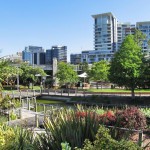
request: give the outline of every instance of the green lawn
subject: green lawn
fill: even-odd
[[[28,89],[28,86],[26,86],[20,85],[20,89]],[[40,90],[40,86],[33,86],[33,89],[36,90]],[[32,87],[31,85],[29,89],[32,89]]]
[[[63,101],[58,100],[60,101],[57,100],[45,100],[39,99],[38,98],[37,103],[46,104],[63,104],[65,102]]]

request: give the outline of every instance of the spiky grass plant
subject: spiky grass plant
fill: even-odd
[[[24,129],[20,127],[16,127],[12,128],[12,129],[15,135],[13,139],[12,138],[11,142],[8,143],[6,147],[7,150],[35,150],[34,145],[34,143],[33,132],[26,129]]]
[[[95,140],[95,134],[96,134],[99,127],[99,123],[98,121],[97,114],[93,112],[91,113],[90,111],[81,109],[83,110],[81,111],[85,114],[84,117],[82,115],[78,115],[78,111],[79,112],[82,110],[80,109],[75,110],[73,109],[65,109],[65,108],[57,111],[57,115],[56,113],[50,118],[46,118],[45,121],[44,125],[46,130],[46,134],[39,134],[37,138],[40,143],[37,147],[37,149],[41,150],[42,149],[61,150],[61,143],[67,141],[73,150],[74,147],[82,147],[83,143],[85,139],[89,139],[91,141]]]

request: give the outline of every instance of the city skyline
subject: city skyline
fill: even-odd
[[[131,1],[127,0],[124,2],[115,0],[111,2],[107,0],[104,2],[100,2],[96,0],[91,1],[89,0],[78,1],[80,0],[70,2],[66,0],[62,1],[50,1],[46,0],[43,2],[39,0],[28,1],[22,0],[23,1],[15,0],[12,2],[1,2],[0,17],[1,17],[0,32],[0,49],[2,49],[0,56],[12,54],[23,50],[25,46],[33,45],[34,46],[41,46],[45,49],[49,49],[53,45],[66,45],[68,48],[68,59],[71,53],[79,53],[84,50],[93,50],[94,48],[93,33],[94,35],[93,24],[94,26],[92,15],[97,14],[108,12],[112,12],[121,22],[129,22],[134,23],[138,21],[150,21],[150,15],[147,13],[149,8],[150,1],[146,0],[144,2],[140,0],[135,0]],[[141,7],[144,3],[144,8]]]

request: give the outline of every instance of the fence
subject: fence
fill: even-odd
[[[116,130],[117,132],[120,131],[124,131],[124,133],[123,132],[121,136],[124,136],[124,139],[126,135],[126,141],[128,139],[130,134],[135,132],[138,133],[138,140],[137,141],[139,146],[143,146],[143,140],[144,142],[143,134],[143,130],[137,130],[133,129],[123,128],[111,126],[107,126],[105,127],[110,128],[111,132],[114,132],[116,135]],[[128,133],[125,134],[126,131]]]
[[[34,109],[36,101],[36,97],[31,97],[21,98],[20,96],[20,101],[22,109],[23,108],[27,108],[29,111],[31,108]]]
[[[33,89],[25,90],[16,91],[6,92],[6,91],[2,93],[3,98],[4,97],[8,94],[9,95],[13,98],[17,98],[18,97],[19,99],[20,95],[22,97],[27,97],[43,95],[50,95],[67,96],[87,96],[92,95],[109,96],[114,96],[119,97],[126,96],[124,97],[131,96],[131,93],[129,92],[90,92],[86,91],[86,89],[82,88],[84,89],[77,90],[79,89],[54,89],[32,90]],[[137,97],[150,96],[150,92],[146,92],[142,93],[140,92],[136,92],[135,95]]]

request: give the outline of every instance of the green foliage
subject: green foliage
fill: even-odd
[[[9,96],[10,95],[6,95],[4,98],[0,99],[0,107],[3,109],[7,109],[16,108],[20,106],[20,104],[19,100],[14,99]]]
[[[145,116],[150,118],[150,108],[142,108],[140,109],[141,111]]]
[[[112,112],[113,111],[104,111],[104,114],[102,114],[102,110],[97,107],[96,108],[92,107],[88,108],[78,105],[76,109],[52,109],[51,113],[50,118],[45,117],[44,125],[45,127],[46,133],[37,134],[33,136],[33,132],[30,130],[23,129],[19,127],[12,128],[5,125],[0,125],[0,150],[48,150],[46,149],[55,150],[69,150],[73,149],[78,150],[115,150],[113,149],[120,150],[139,150],[143,149],[139,147],[131,141],[120,140],[118,141],[114,139],[110,130],[101,125],[99,127],[101,116],[110,117],[116,114]],[[135,129],[142,129],[141,124],[144,122],[141,118],[142,115],[137,108],[128,108],[124,110],[122,110],[121,116],[119,111],[115,113],[118,114],[118,117],[124,124],[125,120],[129,126],[125,126],[120,122],[116,121],[116,127],[120,123],[120,127],[124,127],[133,128],[132,124],[136,125],[133,127],[140,127]],[[96,113],[100,110],[100,114]]]
[[[94,107],[94,111],[98,114],[101,115],[105,113],[105,110],[102,108],[100,108],[96,107],[95,109]]]
[[[23,129],[19,127],[15,127],[13,128],[6,125],[0,125],[0,150],[34,150],[34,145],[33,134],[32,132],[25,129]]]
[[[41,144],[36,148],[37,150],[46,149],[57,150],[61,149],[61,143],[68,142],[72,149],[77,146],[80,147],[82,147],[82,145],[85,139],[89,138],[92,142],[95,138],[95,135],[97,132],[99,125],[98,121],[96,120],[96,116],[94,112],[92,116],[91,116],[90,112],[86,112],[86,115],[83,119],[83,117],[76,114],[77,111],[73,110],[69,110],[64,109],[60,110],[57,110],[50,119],[46,119],[45,124],[46,134],[40,134],[38,138]]]
[[[101,81],[108,81],[109,67],[109,66],[108,62],[104,61],[100,61],[95,63],[92,65],[91,71],[90,69],[89,74],[89,75],[92,80]]]
[[[15,104],[11,103],[11,97],[8,95],[5,96],[5,97],[1,99],[0,103],[0,107],[3,109],[9,109],[14,107],[14,105]]]
[[[15,82],[17,78],[17,75],[21,75],[22,74],[22,70],[20,68],[16,67],[11,64],[9,63],[11,62],[5,61],[0,61],[0,82],[4,83],[2,84],[6,84],[9,85],[7,84],[13,85]]]
[[[34,67],[27,65],[29,64],[23,63],[20,68],[21,68],[23,72],[21,76],[20,75],[20,79],[23,83],[25,85],[29,86],[29,82],[36,83],[38,81],[38,77],[34,75],[39,74],[42,76],[46,76],[46,74],[42,68],[36,67],[32,68]]]
[[[47,79],[45,81],[45,86],[48,87],[52,87],[54,82],[55,81],[51,78]]]
[[[82,73],[86,72],[86,74],[89,70],[89,67],[87,62],[83,62],[78,65],[82,68]]]
[[[71,150],[71,148],[67,142],[63,143],[61,143],[62,149],[63,150]]]
[[[0,113],[0,124],[5,122],[9,120],[8,119],[5,115],[1,115]]]
[[[4,150],[35,150],[34,147],[33,133],[32,132],[25,129],[23,129],[19,127],[16,127],[11,129],[15,135],[14,136],[11,141],[10,141],[6,144],[5,145]]]
[[[135,29],[134,37],[134,41],[140,46],[142,45],[143,41],[146,37],[146,36],[147,35],[143,34],[144,33],[139,30]]]
[[[143,67],[143,72],[139,80],[139,87],[142,88],[150,88],[150,59],[145,57],[143,60],[143,64],[142,69]]]
[[[16,120],[17,118],[17,116],[12,110],[9,115],[11,121],[12,120]]]
[[[68,84],[72,85],[78,82],[78,79],[77,72],[74,71],[72,66],[69,64],[62,62],[61,61],[58,65],[58,71],[56,75],[56,76],[59,80],[59,84],[62,85],[64,84]]]
[[[5,69],[8,65],[9,64],[5,61],[0,61],[0,81],[3,81],[5,76],[5,72],[3,72],[7,70]]]
[[[124,86],[132,90],[132,96],[134,99],[134,90],[138,85],[138,81],[140,77],[143,72],[142,66],[142,62],[143,56],[141,51],[141,47],[134,41],[134,36],[132,35],[128,35],[123,42],[121,46],[119,51],[115,54],[113,59],[112,60],[110,70],[110,75],[109,77],[110,81],[120,86]]]
[[[114,140],[109,133],[109,130],[102,126],[100,126],[98,130],[98,133],[96,135],[96,140],[93,142],[92,143],[89,139],[85,140],[84,144],[84,148],[83,149],[77,148],[74,149],[76,150],[130,150],[128,149],[133,150],[141,150],[143,149],[132,142],[130,141],[126,141],[122,140],[118,142],[119,141]]]
[[[13,144],[13,139],[15,138],[15,134],[11,127],[9,127],[5,125],[0,125],[0,150],[9,150],[8,146],[9,148],[9,143],[10,145]]]

